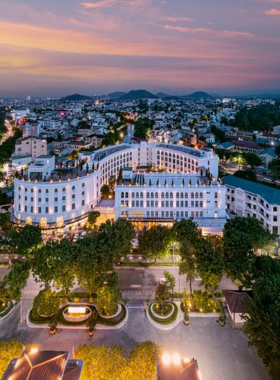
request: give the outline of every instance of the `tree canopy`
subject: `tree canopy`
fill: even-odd
[[[13,340],[7,341],[0,341],[0,377],[2,378],[9,364],[12,359],[20,357],[22,353],[23,349],[23,344],[14,338]]]
[[[172,237],[171,236],[171,230],[164,226],[159,225],[157,226],[153,226],[149,229],[141,231],[138,238],[139,246],[139,252],[144,255],[149,259],[153,259],[156,262],[157,259],[163,258],[168,255]]]

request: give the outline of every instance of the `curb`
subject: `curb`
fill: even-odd
[[[178,315],[175,321],[167,325],[163,325],[156,322],[149,316],[148,308],[146,314],[148,321],[155,327],[160,330],[168,331],[171,330],[176,327],[179,323],[183,321],[183,314],[181,310],[180,309],[180,303],[176,302],[175,303],[178,308]]]

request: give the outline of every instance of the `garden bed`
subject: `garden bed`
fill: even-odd
[[[89,309],[93,312],[97,311],[97,323],[100,324],[110,326],[116,326],[124,320],[126,316],[126,309],[124,305],[121,305],[121,313],[116,316],[109,318],[104,318],[98,314],[97,308],[92,305],[84,305],[89,307]],[[71,326],[83,326],[87,325],[87,321],[75,322],[70,322],[65,320],[63,314],[64,310],[70,306],[66,305],[60,308],[56,316],[57,323],[60,325]],[[52,321],[52,317],[43,317],[39,316],[36,310],[32,309],[29,314],[29,318],[30,322],[34,324],[40,325],[50,324]]]
[[[178,308],[176,304],[172,302],[169,302],[169,304],[173,306],[173,312],[165,318],[158,316],[160,317],[157,317],[153,314],[152,309],[152,308],[155,303],[151,303],[148,308],[149,317],[155,322],[163,325],[167,325],[170,324],[176,320],[178,315]]]
[[[163,306],[163,310],[161,310],[160,304],[156,303],[153,303],[151,308],[151,312],[155,315],[154,316],[162,319],[163,318],[167,318],[173,314],[174,308],[172,304],[170,303],[165,303]]]
[[[8,300],[5,306],[2,306],[1,304],[0,309],[0,318],[2,318],[8,314],[13,308],[14,306],[13,302],[9,300],[9,302]]]

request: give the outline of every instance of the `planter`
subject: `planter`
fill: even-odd
[[[50,329],[50,335],[55,335],[56,333],[56,328],[52,329]]]
[[[92,337],[94,334],[94,329],[91,330],[90,328],[88,332],[89,333],[89,337]]]
[[[189,325],[189,319],[186,320],[185,318],[183,321],[184,325]]]
[[[225,321],[221,321],[219,320],[218,322],[220,326],[223,326],[221,327],[225,326]]]
[[[118,304],[118,308],[117,312],[113,315],[108,316],[101,314],[99,310],[97,308],[98,313],[102,318],[106,319],[110,319],[116,317],[121,313],[122,309],[122,308],[121,304]]]

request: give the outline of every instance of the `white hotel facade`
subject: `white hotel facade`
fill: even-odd
[[[126,218],[140,227],[144,225],[148,226],[154,223],[169,224],[184,218],[193,218],[203,229],[205,233],[218,233],[222,231],[226,219],[225,188],[217,179],[218,173],[218,158],[211,149],[207,148],[200,150],[182,146],[169,144],[155,144],[143,142],[139,144],[122,144],[109,147],[92,152],[81,152],[79,158],[86,161],[83,170],[59,174],[60,169],[55,167],[55,156],[39,156],[22,177],[14,180],[14,208],[12,218],[13,222],[21,225],[28,224],[40,225],[43,230],[48,231],[57,230],[61,232],[76,228],[86,223],[88,213],[97,207],[101,199],[101,187],[112,176],[117,177],[123,168],[123,178],[115,188],[115,203],[114,210],[115,218]],[[152,165],[154,173],[145,173],[141,168]]]

